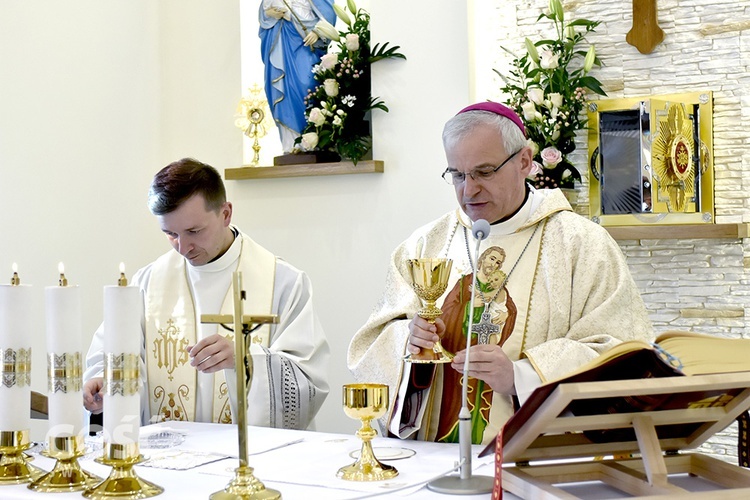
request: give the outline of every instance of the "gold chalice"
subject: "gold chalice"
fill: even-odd
[[[344,411],[349,418],[362,420],[362,427],[355,433],[363,442],[359,458],[354,464],[340,468],[337,473],[338,478],[353,481],[373,481],[389,479],[397,476],[398,472],[394,467],[380,463],[374,455],[370,441],[377,435],[377,431],[371,427],[371,420],[383,416],[387,409],[389,398],[388,386],[381,384],[348,384],[343,386],[343,405]]]
[[[446,290],[453,260],[441,258],[421,258],[408,260],[413,288],[418,296],[424,303],[424,307],[419,310],[417,314],[433,324],[443,311],[436,306],[436,302]],[[424,349],[419,353],[407,355],[404,359],[409,362],[418,363],[448,363],[452,361],[454,355],[445,350],[440,341],[433,345],[432,351]]]

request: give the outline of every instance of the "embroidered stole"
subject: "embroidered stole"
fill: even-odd
[[[152,266],[149,284],[145,299],[146,309],[146,352],[150,414],[152,421],[185,420],[195,421],[198,380],[196,368],[190,366],[186,347],[197,343],[197,328],[195,303],[188,281],[185,259],[178,252],[169,252],[158,259]],[[272,306],[276,260],[275,256],[245,235],[241,234],[237,238],[242,238],[240,255],[237,270],[242,272],[242,281],[246,294],[244,309],[246,314],[271,314]],[[223,369],[214,373],[212,415],[211,421],[215,423],[232,423],[230,401]],[[266,324],[252,333],[252,342],[268,347],[270,340],[270,325]],[[214,313],[233,315],[233,292],[230,279],[228,291],[220,311]],[[233,342],[233,333],[216,325],[217,331]]]
[[[491,314],[491,322],[499,327],[499,334],[490,336],[490,342],[500,344],[511,361],[517,361],[521,355],[533,280],[539,257],[543,227],[532,236],[533,226],[514,234],[488,237],[480,246],[480,258],[492,248],[501,248],[506,256],[501,265],[490,273],[497,278],[509,273],[528,243],[528,247],[507,281],[504,288],[489,305],[488,310]],[[446,333],[442,341],[445,348],[453,353],[466,348],[465,330],[467,326],[467,316],[470,312],[472,273],[460,228],[447,256],[455,261],[449,287],[441,308],[444,312],[442,318],[446,325]],[[439,365],[436,370],[427,410],[427,439],[457,442],[457,429],[458,413],[462,405],[461,396],[461,374],[449,366]],[[472,414],[472,440],[475,444],[491,441],[514,412],[511,396],[497,394],[484,382],[470,377],[468,391],[468,407]],[[477,273],[483,290],[494,285],[495,289],[483,292],[486,301],[496,296],[497,280],[485,275],[481,265]],[[473,303],[474,325],[478,323],[484,305],[480,295],[476,294]],[[477,344],[476,333],[470,344]],[[470,245],[473,251],[474,243],[470,239]]]

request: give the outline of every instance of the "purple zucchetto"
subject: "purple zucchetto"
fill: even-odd
[[[517,126],[522,132],[525,138],[526,136],[526,132],[522,121],[518,115],[510,108],[502,104],[490,101],[485,101],[467,106],[456,114],[461,114],[470,111],[488,111],[507,118],[517,125]]]

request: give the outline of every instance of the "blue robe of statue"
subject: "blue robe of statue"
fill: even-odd
[[[303,40],[306,34],[312,30],[321,18],[334,25],[336,18],[333,8],[333,0],[262,0],[260,8],[260,25],[261,53],[265,68],[264,79],[266,96],[274,119],[280,131],[284,152],[291,151],[294,140],[306,126],[304,99],[309,89],[317,85],[311,68],[317,64],[325,53],[329,40],[321,38],[311,47],[305,46]],[[272,6],[293,11],[289,20],[267,16],[264,10]]]

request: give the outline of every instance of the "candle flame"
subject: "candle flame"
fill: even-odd
[[[68,286],[68,281],[64,274],[64,266],[62,262],[61,261],[58,265],[59,277],[59,286],[64,287],[64,286]]]
[[[120,275],[118,279],[118,286],[127,286],[128,282],[127,278],[124,273],[125,269],[124,262],[121,262],[119,267],[120,271]]]
[[[12,270],[13,272],[10,283],[12,286],[16,286],[20,285],[20,279],[17,273],[17,264],[14,262],[12,265]]]

